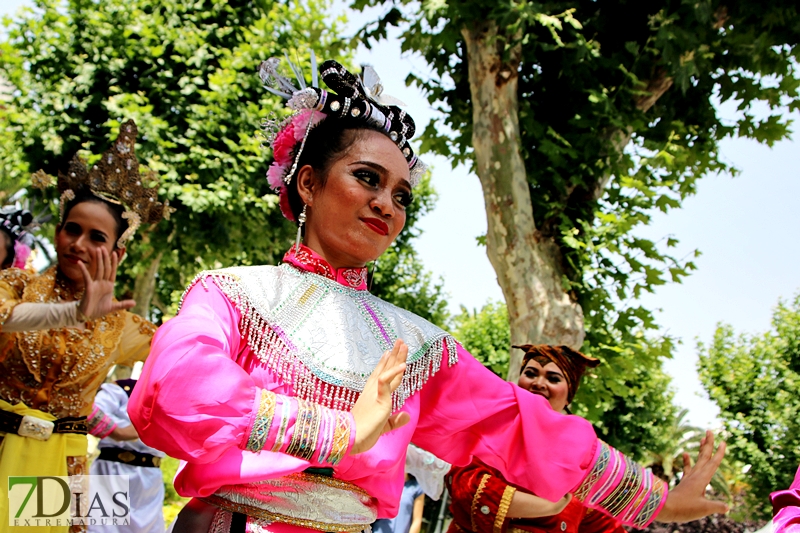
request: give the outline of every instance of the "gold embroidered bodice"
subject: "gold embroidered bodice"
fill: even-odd
[[[0,272],[0,398],[13,404],[23,402],[29,406],[52,414],[58,418],[69,416],[84,416],[90,414],[94,397],[112,365],[120,364],[129,366],[146,358],[156,327],[148,321],[127,311],[118,311],[87,323],[85,329],[70,328],[12,333],[2,332],[2,327],[17,304],[25,302],[40,303],[68,302],[80,299],[81,294],[73,292],[57,272],[57,267],[53,267],[38,276],[15,268]]]

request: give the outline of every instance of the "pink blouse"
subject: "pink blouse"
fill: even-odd
[[[298,423],[293,389],[256,357],[240,331],[242,314],[211,277],[195,285],[187,292],[180,313],[159,328],[128,410],[143,442],[185,462],[175,478],[175,490],[183,496],[198,497],[211,495],[221,487],[276,478],[312,467],[334,466],[334,477],[359,486],[376,500],[378,518],[395,517],[403,487],[405,454],[410,441],[455,465],[468,465],[473,455],[504,473],[507,481],[553,501],[584,484],[584,495],[599,502],[589,507],[607,508],[600,492],[632,481],[621,478],[610,484],[608,445],[600,445],[589,422],[579,417],[557,414],[543,397],[529,393],[491,373],[458,344],[458,362],[450,367],[445,361],[438,372],[431,376],[418,392],[406,399],[401,409],[411,415],[409,424],[381,436],[376,445],[365,453],[344,456],[337,464],[325,458],[319,463],[321,452],[303,459],[286,453],[290,434]],[[253,428],[264,411],[265,390],[276,394],[268,410],[274,422],[254,438]],[[645,516],[648,524],[657,513],[666,497],[665,489],[654,496]],[[298,269],[315,272],[315,266],[291,261]],[[615,476],[626,469],[611,455]],[[254,439],[260,441],[259,452],[250,451]],[[331,271],[330,278],[342,281],[341,274]],[[350,417],[351,431],[349,447],[356,431]],[[641,486],[646,481],[640,472],[637,476]],[[291,527],[282,531],[301,531]]]
[[[800,533],[800,467],[796,474],[794,481],[788,489],[774,492],[770,496],[773,507],[773,533]]]

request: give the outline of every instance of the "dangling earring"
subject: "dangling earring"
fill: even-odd
[[[296,239],[295,244],[295,253],[298,253],[302,235],[302,228],[306,220],[307,205],[305,203],[301,212],[298,217],[298,227]]]

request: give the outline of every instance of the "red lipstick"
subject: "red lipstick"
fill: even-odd
[[[363,222],[374,231],[379,234],[384,236],[388,235],[389,229],[387,224],[381,220],[376,218],[361,218],[362,222]]]

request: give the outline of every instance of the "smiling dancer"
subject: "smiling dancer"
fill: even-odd
[[[539,516],[534,499],[534,513],[530,513],[531,495],[517,489],[506,481],[500,471],[487,465],[478,459],[474,459],[469,466],[453,468],[446,478],[452,501],[450,509],[454,517],[448,533],[493,531],[497,533],[515,532],[557,533],[626,533],[619,521],[608,515],[587,509],[579,499],[573,498],[561,512],[552,516]],[[521,388],[546,399],[554,411],[565,413],[579,387],[581,378],[586,368],[593,368],[599,364],[599,360],[589,357],[566,346],[532,345],[513,346],[525,350],[518,384]]]
[[[131,120],[121,126],[119,137],[90,171],[77,155],[70,164],[67,174],[60,174],[58,180],[62,212],[55,236],[57,264],[38,276],[13,267],[0,273],[0,454],[0,476],[3,486],[0,496],[0,531],[28,531],[28,528],[8,528],[7,476],[58,476],[86,474],[87,430],[93,421],[87,421],[96,392],[114,364],[131,365],[146,358],[155,328],[151,323],[124,310],[134,306],[133,300],[119,302],[112,298],[117,267],[125,252],[125,246],[141,222],[154,223],[162,217],[165,206],[156,201],[156,189],[142,187],[138,161],[134,152],[137,127]],[[41,172],[33,175],[34,185],[47,186],[53,179]],[[66,531],[66,527],[52,527],[50,531]],[[48,531],[45,526],[36,531]]]
[[[31,253],[34,240],[33,235],[24,229],[33,222],[33,215],[28,210],[9,208],[11,209],[0,211],[0,271],[12,267],[22,269],[26,267],[27,261]]]
[[[406,210],[424,168],[408,144],[415,131],[413,120],[382,93],[378,79],[359,79],[333,60],[321,64],[320,73],[330,91],[314,86],[297,88],[277,72],[277,58],[261,64],[263,80],[273,83],[297,113],[278,127],[271,140],[275,160],[267,174],[286,217],[298,223],[298,237],[280,266],[239,267],[201,273],[186,292],[179,314],[160,328],[128,409],[142,441],[186,462],[174,480],[177,492],[194,498],[178,516],[175,533],[265,531],[280,533],[311,531],[360,532],[376,519],[396,516],[403,486],[406,449],[411,441],[452,464],[466,464],[474,455],[503,472],[507,479],[541,497],[566,504],[566,494],[573,490],[587,505],[641,528],[657,517],[671,521],[692,519],[727,509],[723,503],[705,500],[704,489],[725,451],[722,445],[712,458],[712,439],[702,449],[698,465],[668,497],[665,484],[597,439],[588,421],[554,412],[545,400],[491,374],[447,333],[419,317],[376,298],[367,291],[367,263],[378,258],[392,244],[405,224]],[[558,505],[538,498],[545,515]]]

